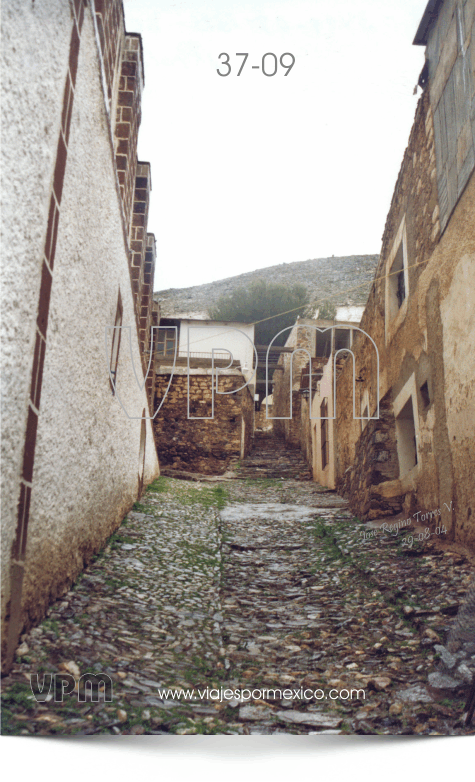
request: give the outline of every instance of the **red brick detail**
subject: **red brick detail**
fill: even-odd
[[[18,509],[18,517],[17,536],[16,536],[12,552],[12,558],[18,560],[24,557],[26,548],[27,532],[29,517],[31,491],[31,487],[27,486],[22,482],[20,485],[20,495]]]
[[[64,178],[67,156],[67,148],[64,139],[60,133],[58,144],[54,177],[54,185],[53,183],[54,190],[58,203],[61,202],[63,183],[64,185]]]
[[[30,392],[30,398],[37,409],[39,409],[40,403],[41,390],[43,370],[45,352],[46,342],[37,331],[33,365],[32,378]]]
[[[74,87],[75,85],[77,72],[78,58],[79,54],[80,38],[78,29],[76,25],[74,25],[72,35],[70,47],[69,62],[69,67],[72,83]]]
[[[25,558],[31,491],[31,487],[24,484],[31,484],[33,479],[38,420],[42,381],[46,344],[46,337],[52,285],[52,270],[54,262],[59,216],[59,207],[61,200],[67,157],[67,147],[74,94],[73,87],[77,71],[81,27],[84,16],[84,0],[74,0],[74,10],[76,18],[73,24],[69,54],[69,69],[64,89],[60,131],[53,180],[53,193],[51,194],[41,276],[38,306],[36,341],[33,360],[30,391],[30,398],[23,451],[23,462],[15,537],[12,549],[12,582],[14,589],[12,596],[5,665],[7,671],[11,666],[21,627],[21,620],[23,569],[21,562]]]
[[[111,102],[114,85],[114,78],[119,66],[119,58],[121,45],[125,32],[125,28],[123,14],[123,9],[121,0],[96,0],[95,5],[96,18],[99,35],[109,101]]]
[[[43,261],[40,288],[37,323],[38,328],[45,339],[46,335],[48,321],[52,281],[52,275],[45,261]]]
[[[25,440],[22,475],[22,476],[25,481],[30,483],[32,482],[37,429],[38,421],[38,415],[29,405]]]
[[[66,144],[68,143],[73,101],[73,92],[72,79],[69,73],[66,80],[65,90],[63,100],[63,108],[61,125],[66,142]]]
[[[55,254],[59,217],[59,212],[54,195],[52,193],[50,201],[50,207],[48,219],[47,232],[45,246],[45,256],[52,270],[53,267]]]

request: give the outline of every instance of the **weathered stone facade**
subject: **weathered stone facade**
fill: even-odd
[[[380,402],[380,417],[379,421],[369,420],[356,444],[355,453],[349,466],[339,481],[340,492],[351,499],[353,506],[358,508],[361,516],[370,519],[394,515],[403,510],[404,495],[398,481],[399,471],[396,442],[395,423],[392,407],[391,395],[387,394]]]
[[[221,370],[219,378],[219,391],[224,393],[214,394],[214,416],[212,420],[212,384],[216,382],[211,369],[190,369],[189,384],[189,420],[188,415],[188,377],[186,371],[177,369],[172,379],[170,373],[162,370],[157,372],[155,384],[155,410],[159,407],[170,382],[170,387],[163,404],[154,421],[155,440],[161,466],[187,470],[204,474],[223,474],[231,462],[247,455],[250,451],[253,432],[254,401],[248,387],[234,393],[230,392],[244,385],[245,379],[239,370]],[[195,420],[199,418],[208,420]]]
[[[475,546],[474,500],[475,492],[475,360],[473,350],[475,335],[475,122],[473,108],[475,101],[473,22],[475,18],[475,0],[445,0],[434,9],[429,3],[415,42],[427,45],[426,64],[419,81],[423,90],[387,217],[376,274],[359,328],[365,333],[354,332],[350,354],[339,353],[337,370],[333,378],[333,353],[328,354],[316,385],[306,392],[308,370],[299,365],[292,381],[293,421],[274,422],[290,444],[299,441],[316,480],[338,490],[350,499],[352,511],[364,520],[400,513],[408,515],[437,507],[451,538]],[[274,374],[276,409],[289,413],[289,355],[280,358],[284,371]],[[327,405],[328,423],[309,420],[310,399],[314,419],[321,405]],[[332,405],[336,382],[336,411]]]
[[[337,436],[336,440],[337,488],[348,494],[353,511],[366,519],[401,510],[405,514],[439,507],[450,536],[463,543],[475,545],[474,497],[475,493],[475,367],[473,352],[475,329],[475,184],[473,170],[467,175],[473,143],[460,146],[464,137],[456,116],[474,104],[475,88],[471,75],[459,83],[460,90],[454,94],[450,85],[459,59],[456,51],[474,51],[471,39],[475,3],[456,3],[447,0],[428,21],[426,31],[417,43],[428,43],[423,90],[384,231],[381,257],[361,325],[377,344],[380,361],[379,390],[382,400],[380,421],[370,422],[362,434],[351,416],[352,364],[347,360],[337,387]],[[366,391],[371,415],[375,415],[377,399],[376,352],[370,342],[360,337],[355,343],[356,364],[364,369],[360,393]],[[441,235],[439,211],[448,212],[443,188],[452,180],[449,171],[444,182],[444,144],[450,146],[458,139],[460,154],[460,189]],[[373,473],[372,437],[387,437],[388,467]],[[449,58],[447,46],[438,60],[431,60],[435,36],[442,36],[452,29]],[[444,110],[444,126],[434,126],[434,112]],[[456,31],[461,8],[465,15]]]

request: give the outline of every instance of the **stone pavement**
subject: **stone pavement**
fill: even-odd
[[[428,675],[438,667],[438,651],[470,581],[471,565],[466,557],[433,539],[403,546],[404,532],[362,540],[367,527],[351,516],[343,499],[308,480],[270,478],[223,480],[209,485],[161,477],[153,483],[105,547],[65,596],[51,607],[43,623],[22,636],[13,670],[3,681],[2,732],[25,734],[252,734],[313,733],[458,734],[475,732],[459,724],[466,692],[462,688],[443,691],[428,687]],[[57,702],[51,693],[39,703],[30,689],[30,675],[72,673],[77,690]],[[93,701],[83,693],[79,677],[86,672],[106,672],[113,680],[113,702]]]

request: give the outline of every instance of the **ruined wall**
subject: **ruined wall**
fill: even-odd
[[[404,494],[398,478],[399,468],[396,444],[395,422],[392,407],[391,393],[389,392],[380,402],[380,419],[376,421],[371,420],[366,423],[363,431],[355,445],[355,451],[351,466],[343,473],[338,482],[338,490],[345,496],[351,497],[351,507],[358,510],[359,515],[369,520],[397,514],[403,510]]]
[[[107,97],[91,8],[80,0],[70,4],[53,0],[28,5],[12,0],[3,11],[4,40],[2,54],[5,74],[3,110],[3,267],[4,371],[2,392],[8,413],[3,419],[2,620],[13,615],[11,640],[22,627],[40,619],[50,600],[61,595],[118,524],[137,498],[140,485],[149,483],[159,472],[151,425],[146,423],[145,468],[139,459],[142,410],[147,409],[147,396],[135,383],[131,365],[141,366],[129,269],[129,250],[116,173]],[[111,392],[104,345],[104,327],[114,327],[119,293],[122,301],[124,326],[131,326],[131,351],[125,337],[119,350],[116,397]],[[128,418],[119,404],[118,395],[130,415],[138,418]]]
[[[214,409],[214,420],[187,420],[187,410],[188,378],[185,370],[177,369],[174,375],[165,401],[155,419],[154,426],[156,446],[161,465],[206,474],[222,474],[226,469],[232,457],[239,458],[250,452],[253,430],[253,399],[247,387],[233,394],[215,394]],[[210,419],[212,413],[211,386],[213,379],[210,369],[190,370],[190,415]],[[241,373],[222,370],[219,381],[219,390],[228,392],[241,386],[245,382]],[[171,375],[165,372],[156,375],[156,388],[155,409],[157,409],[165,394]]]
[[[391,247],[402,219],[405,214],[407,231],[407,254],[409,261],[409,290],[414,290],[420,276],[437,243],[440,233],[439,210],[437,191],[435,149],[433,116],[430,104],[429,93],[426,88],[419,100],[416,110],[414,122],[394,191],[384,230],[380,258],[375,277],[377,278],[383,275]]]

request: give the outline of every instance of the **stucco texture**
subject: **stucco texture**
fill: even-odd
[[[22,445],[26,424],[32,355],[36,333],[37,306],[49,203],[61,117],[61,107],[68,57],[72,18],[69,6],[60,0],[49,0],[34,7],[19,0],[8,0],[2,4],[2,218],[2,494],[2,613],[9,586],[9,560],[14,535],[18,485],[22,460]]]
[[[87,7],[82,33],[75,95],[59,224],[36,450],[23,594],[23,611],[27,624],[40,618],[50,600],[66,589],[93,553],[99,549],[137,498],[141,420],[128,419],[110,388],[104,340],[105,327],[114,325],[119,288],[123,305],[123,325],[132,327],[131,356],[126,335],[122,335],[117,374],[117,391],[129,415],[140,418],[143,408],[148,412],[146,393],[135,384],[131,361],[140,374],[140,359],[127,257],[108,121],[103,95],[97,47],[91,13]],[[7,370],[17,372],[7,387],[10,399],[12,381],[16,387],[15,415],[9,422],[6,459],[15,467],[8,475],[8,500],[3,547],[4,563],[8,563],[14,526],[27,394],[30,378],[42,244],[44,239],[51,174],[46,164],[38,164],[56,149],[65,70],[71,23],[67,4],[48,2],[47,20],[54,19],[54,29],[45,40],[45,72],[60,74],[47,110],[51,127],[51,149],[45,150],[44,129],[39,122],[28,141],[39,150],[37,157],[31,151],[31,166],[37,186],[32,192],[30,176],[15,178],[14,202],[20,205],[23,226],[16,229],[14,247],[10,250],[18,279],[12,271],[10,317],[13,335],[9,344],[12,357]],[[46,111],[40,89],[41,72],[21,73],[22,55],[17,53],[17,76],[29,97],[15,118],[19,138],[35,111]],[[147,422],[143,484],[149,483],[159,472],[151,424]],[[4,599],[8,597],[9,567],[3,567]],[[43,35],[41,17],[30,35]],[[22,268],[24,258],[31,267],[27,275]],[[34,219],[22,201],[32,204]],[[36,207],[39,198],[44,208]]]

